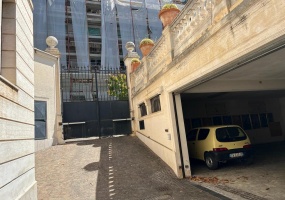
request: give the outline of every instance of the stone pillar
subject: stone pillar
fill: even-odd
[[[127,42],[125,47],[128,51],[128,52],[124,59],[124,63],[126,67],[127,75],[127,76],[128,94],[130,110],[130,116],[132,120],[131,123],[132,131],[132,135],[135,135],[135,121],[133,120],[134,118],[134,110],[132,98],[132,90],[131,86],[130,73],[132,72],[131,61],[133,58],[137,58],[139,59],[140,57],[137,52],[133,52],[135,48],[135,46],[133,42]]]
[[[15,85],[17,85],[17,65],[16,61],[18,58],[18,56],[22,56],[21,53],[26,53],[25,51],[21,51],[17,42],[16,41],[17,36],[21,38],[21,36],[24,37],[24,31],[20,32],[19,30],[19,26],[16,26],[17,22],[17,5],[14,1],[9,2],[5,1],[3,2],[2,0],[1,19],[1,75],[9,81]],[[26,48],[29,49],[32,45],[28,47]],[[30,36],[29,34],[28,37]]]
[[[48,38],[47,36],[46,42],[48,46],[45,51],[49,53],[58,57],[58,62],[56,67],[55,70],[56,84],[55,82],[56,92],[56,100],[55,98],[56,106],[56,122],[54,127],[56,132],[57,145],[58,144],[63,144],[65,143],[63,135],[62,116],[62,107],[60,85],[60,57],[61,55],[57,47],[55,46],[58,44],[58,40],[54,37],[53,36],[49,36]]]

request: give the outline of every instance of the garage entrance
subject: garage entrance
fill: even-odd
[[[259,56],[258,59],[250,59],[253,60],[236,69],[227,72],[195,87],[184,90],[181,96],[183,114],[186,131],[199,126],[231,124],[240,125],[248,134],[253,144],[267,143],[284,140],[285,122],[285,58],[284,60],[285,51],[284,47],[263,56]]]
[[[284,155],[285,124],[285,49],[283,47],[265,54],[260,54],[256,57],[245,62],[238,67],[230,69],[214,76],[194,86],[190,86],[185,90],[180,93],[184,124],[185,131],[187,135],[191,129],[202,126],[221,125],[239,125],[246,131],[254,147],[256,147],[257,162],[250,166],[244,167],[245,171],[242,171],[241,165],[223,165],[218,171],[209,171],[202,162],[191,161],[191,168],[192,176],[215,176],[223,174],[224,179],[233,178],[233,174],[240,175],[237,171],[242,172],[241,176],[235,178],[256,176],[261,178],[267,176],[267,171],[273,174],[266,181],[276,188],[284,187],[282,181],[285,177],[285,173],[280,170],[284,164],[284,160],[277,159],[276,156]],[[250,184],[257,186],[265,180],[259,182],[256,178],[254,183],[247,179],[244,183],[238,183],[244,186],[244,190],[253,189]],[[265,190],[264,195],[268,195],[269,198],[277,194],[275,189],[270,191],[269,186]],[[228,167],[227,173],[220,173]],[[284,177],[281,179],[276,179],[276,177]],[[265,166],[264,163],[271,163]],[[272,160],[277,160],[273,164]]]
[[[285,90],[276,90],[274,91],[229,92],[184,94],[181,95],[183,109],[183,113],[186,133],[192,129],[203,126],[220,125],[230,125],[232,124],[241,126],[246,131],[250,138],[252,143],[256,144],[280,141],[284,140],[284,120]]]

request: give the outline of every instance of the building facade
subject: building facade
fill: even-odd
[[[132,108],[133,128],[137,136],[171,167],[178,177],[191,176],[191,171],[186,136],[191,129],[196,127],[213,125],[236,124],[241,126],[248,134],[253,144],[284,141],[285,137],[285,83],[284,56],[285,36],[284,21],[285,3],[280,1],[254,0],[239,0],[205,1],[196,0],[188,2],[180,15],[176,18],[172,24],[164,29],[161,37],[156,43],[150,54],[142,59],[142,63],[135,72],[131,72],[130,60],[137,55],[129,52],[125,59],[130,75],[130,96]]]
[[[63,69],[92,66],[102,66],[105,68],[117,68],[124,65],[123,60],[123,56],[126,52],[122,45],[131,40],[138,44],[143,38],[148,37],[157,40],[161,35],[162,26],[158,18],[158,13],[161,7],[166,3],[174,2],[182,8],[186,0],[167,1],[161,0],[155,1],[151,0],[60,0],[54,1],[44,0],[33,0],[34,6],[34,35],[35,47],[44,51],[46,47],[45,40],[48,36],[54,36],[58,39],[59,43],[58,47],[61,53],[61,62]]]
[[[0,199],[37,199],[37,186],[35,178],[34,133],[34,62],[33,27],[33,5],[31,0],[22,1],[0,0],[1,14],[1,34],[2,42],[1,46],[0,101],[0,193]]]

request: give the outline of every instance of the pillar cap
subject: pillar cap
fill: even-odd
[[[58,41],[56,37],[52,36],[50,36],[46,38],[46,43],[49,47],[50,48],[54,48],[58,45]]]
[[[57,47],[56,49],[57,44],[58,46],[58,41],[56,37],[52,36],[50,36],[46,38],[46,43],[48,46],[45,51],[58,57],[60,57],[61,54],[60,53]]]
[[[135,48],[135,44],[132,42],[130,41],[126,43],[125,47],[129,53],[133,52]]]

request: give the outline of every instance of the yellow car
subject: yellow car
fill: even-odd
[[[221,125],[219,126],[200,127],[193,129],[187,133],[187,140],[189,152],[189,157],[205,161],[206,164],[209,169],[216,169],[219,167],[219,163],[229,161],[227,160],[240,159],[244,160],[249,163],[252,159],[252,151],[251,144],[249,138],[245,132],[242,128],[236,125]]]

